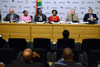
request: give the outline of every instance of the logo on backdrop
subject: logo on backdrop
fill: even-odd
[[[12,6],[9,8],[14,8],[15,10],[16,6]]]
[[[2,0],[3,4],[4,3],[10,2],[7,0]]]
[[[92,1],[88,1],[87,4],[93,4],[93,2]]]
[[[65,4],[65,2],[64,1],[60,1],[59,4]]]
[[[64,7],[62,6],[59,8],[64,9]]]
[[[97,0],[97,3],[100,4],[100,0]]]
[[[73,4],[79,4],[79,2],[75,1],[74,0]]]
[[[67,3],[72,3],[69,1],[67,1]]]
[[[52,2],[48,1],[46,2],[44,3],[46,4],[50,4]]]
[[[7,14],[9,12],[7,11],[3,11],[3,13]]]
[[[26,3],[28,3],[28,0],[26,0]]]
[[[31,6],[26,6],[23,8],[29,9],[30,7]]]
[[[81,1],[81,4],[85,4],[85,1]]]
[[[54,0],[54,4],[58,3],[56,1],[56,0]]]
[[[3,6],[6,8],[9,6],[5,5]]]
[[[14,0],[11,1],[14,2]]]
[[[20,6],[19,4],[19,8],[22,8],[21,4]]]
[[[23,1],[17,1],[17,3],[23,3]]]
[[[84,14],[84,12],[81,12],[81,14]]]

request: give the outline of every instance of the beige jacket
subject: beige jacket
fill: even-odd
[[[66,19],[66,21],[72,21],[72,15],[70,14],[69,13]],[[74,21],[79,21],[78,16],[75,14],[74,13],[73,20]]]

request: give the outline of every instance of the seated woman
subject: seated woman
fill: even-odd
[[[28,17],[28,12],[29,11],[25,10],[22,12],[25,14],[20,17],[20,21],[23,21],[27,23],[32,21],[31,17],[29,15]]]
[[[53,16],[50,16],[48,22],[59,22],[60,20],[59,16],[57,16],[57,12],[58,13],[56,10],[52,10],[52,12]]]

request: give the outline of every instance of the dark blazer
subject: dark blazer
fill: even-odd
[[[1,13],[0,15],[0,22],[1,20]]]
[[[13,16],[13,20],[14,22],[19,21],[19,15],[18,15],[14,13]],[[10,21],[10,15],[12,14],[7,14],[5,18],[4,17],[4,21]]]
[[[89,13],[88,13],[86,14],[85,15],[83,21],[88,22],[89,22],[91,21],[88,21],[89,15]],[[92,14],[93,18],[95,18],[97,19],[93,21],[98,21],[98,18],[96,14]]]
[[[39,15],[35,15],[35,19],[34,17],[35,22],[40,22],[47,21],[47,19],[46,15],[42,14],[42,21],[39,21]]]

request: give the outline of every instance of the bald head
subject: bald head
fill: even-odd
[[[33,51],[29,48],[28,48],[23,51],[25,52],[31,52]]]
[[[0,67],[5,67],[5,64],[0,64]]]
[[[9,10],[10,14],[13,14],[14,12],[14,11],[11,7]]]
[[[23,53],[24,60],[28,61],[32,59],[32,50],[28,48],[29,49],[25,49]]]

